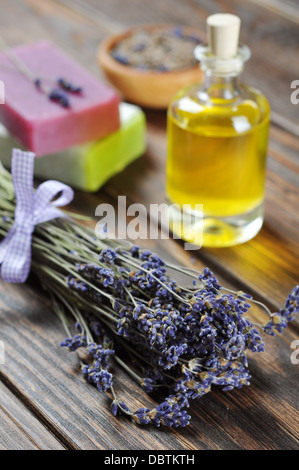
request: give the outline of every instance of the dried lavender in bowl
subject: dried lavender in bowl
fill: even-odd
[[[171,29],[158,29],[150,31],[144,30],[136,31],[129,36],[122,39],[111,51],[111,54],[119,63],[143,70],[165,72],[179,70],[196,66],[198,63],[194,56],[194,48],[202,42],[199,37],[185,33],[183,28],[178,27]]]

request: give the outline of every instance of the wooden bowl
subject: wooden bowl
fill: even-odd
[[[132,28],[120,34],[109,37],[101,43],[98,53],[98,61],[106,77],[113,86],[122,94],[123,98],[141,106],[158,109],[163,109],[167,108],[170,101],[179,90],[187,86],[202,80],[202,72],[198,64],[193,67],[172,71],[151,71],[138,69],[132,66],[122,64],[112,57],[111,51],[116,45],[120,41],[129,36],[137,31],[151,31],[155,29],[174,29],[175,25],[160,25],[159,24]],[[187,34],[199,35],[198,31],[188,27],[182,27],[183,32]]]

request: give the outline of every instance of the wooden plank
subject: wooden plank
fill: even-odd
[[[4,384],[0,382],[0,426],[1,430],[0,439],[0,448],[7,450],[61,450],[65,448],[59,442],[40,422],[24,405]],[[5,366],[0,366],[0,377]]]

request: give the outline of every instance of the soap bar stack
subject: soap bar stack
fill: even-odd
[[[58,88],[57,81],[60,77],[82,88],[82,92],[77,93],[71,92],[67,93],[70,107],[63,107],[58,103],[50,100],[44,91],[36,86],[33,81],[21,72],[13,61],[4,53],[0,53],[0,77],[5,87],[5,104],[0,104],[0,159],[4,165],[9,166],[12,148],[19,147],[30,150],[36,154],[35,173],[38,177],[57,179],[78,188],[89,191],[96,191],[114,174],[118,172],[145,151],[145,117],[141,109],[135,106],[120,102],[117,93],[107,85],[100,82],[49,42],[42,42],[31,45],[22,46],[12,50],[13,54],[18,57],[42,84],[49,89]]]

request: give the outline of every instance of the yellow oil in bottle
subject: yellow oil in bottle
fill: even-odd
[[[177,108],[175,117],[171,112],[168,121],[168,152],[167,175],[167,193],[170,200],[180,204],[203,204],[205,215],[214,217],[233,216],[251,211],[263,201],[267,142],[269,117],[267,111],[267,104],[264,103],[265,112],[261,113],[260,109],[255,102],[248,100],[228,109],[221,107],[221,103],[210,107],[202,107],[198,105],[198,113],[188,112],[188,104],[193,111],[197,106],[195,102],[185,100],[186,107]]]
[[[240,19],[234,15],[224,14],[215,14],[207,19],[209,41],[208,46],[197,46],[197,53],[204,73],[203,82],[180,92],[169,105],[168,114],[168,146],[166,192],[170,207],[175,205],[175,216],[171,218],[172,230],[183,239],[198,245],[211,246],[229,246],[244,242],[256,235],[263,223],[263,205],[265,186],[265,176],[270,110],[268,101],[260,91],[239,82],[239,75],[243,68],[243,64],[250,56],[250,50],[244,45],[238,46]],[[193,213],[193,220],[190,226],[183,223],[180,214],[176,217],[177,207],[181,213],[188,212]],[[197,208],[202,205],[200,213]]]
[[[262,204],[264,197],[266,158],[269,121],[269,108],[267,100],[255,91],[256,100],[247,99],[228,107],[227,100],[215,99],[213,105],[203,106],[189,97],[184,96],[178,99],[175,109],[170,107],[168,119],[168,147],[166,192],[169,200],[180,205],[189,204],[195,209],[196,204],[202,204],[204,213],[203,246],[225,246],[238,243],[239,230],[224,223],[225,219],[240,215],[249,214]]]
[[[241,226],[244,219],[249,218],[248,223],[257,217],[261,218],[261,208],[264,197],[266,161],[270,110],[268,102],[264,96],[256,90],[243,84],[239,90],[237,97],[230,100],[215,97],[205,104],[200,103],[195,92],[181,92],[170,106],[168,114],[168,148],[166,189],[168,200],[181,206],[188,204],[194,209],[197,204],[202,204],[204,213],[202,233],[198,233],[204,246],[229,246],[242,242],[251,237],[249,233],[245,233]],[[184,228],[180,227],[181,235],[184,240]],[[195,233],[193,241],[196,245],[198,241]],[[216,96],[224,93],[215,92],[215,86],[213,92]]]

